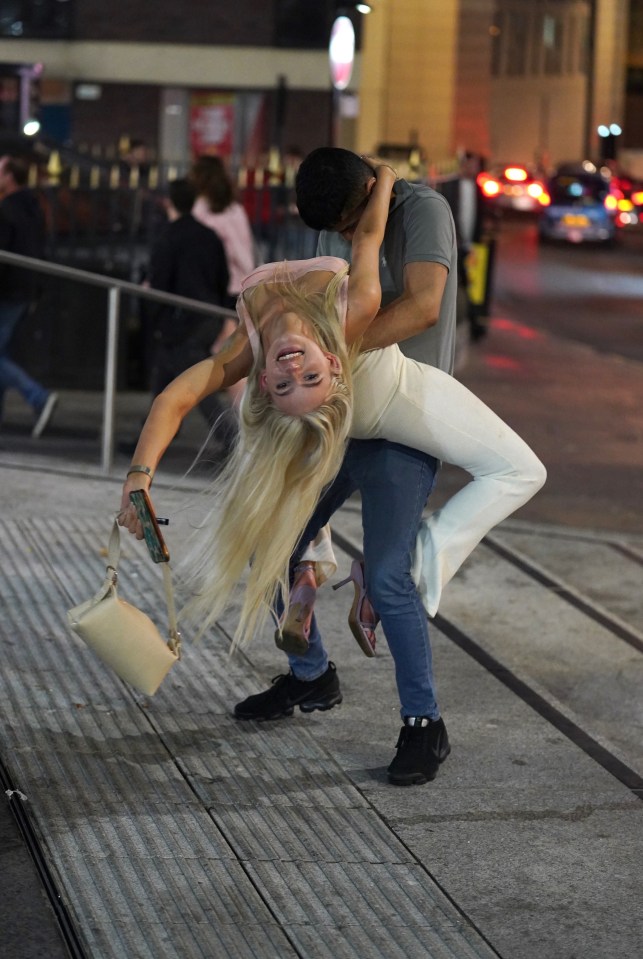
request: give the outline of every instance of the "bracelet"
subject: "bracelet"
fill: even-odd
[[[153,477],[153,470],[145,465],[134,464],[130,468],[127,473],[127,477],[134,473],[142,473],[148,476],[152,479]]]

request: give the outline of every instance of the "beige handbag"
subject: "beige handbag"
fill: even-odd
[[[178,630],[169,564],[162,564],[169,623],[169,640],[164,640],[153,621],[143,612],[118,597],[116,588],[118,563],[120,555],[120,530],[115,520],[110,536],[106,578],[99,592],[89,600],[67,611],[69,625],[120,678],[147,695],[154,694],[174,663],[180,658],[181,637]]]

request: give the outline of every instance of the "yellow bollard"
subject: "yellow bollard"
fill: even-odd
[[[280,152],[278,148],[273,146],[269,151],[267,169],[269,176],[269,183],[275,183],[279,182],[281,173],[281,165]]]
[[[52,151],[49,158],[47,166],[47,173],[49,178],[53,183],[57,183],[59,181],[62,171],[62,165],[58,151]]]

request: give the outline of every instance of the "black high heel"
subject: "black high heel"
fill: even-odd
[[[368,598],[365,587],[364,564],[358,560],[352,560],[350,575],[346,578],[332,587],[335,591],[350,582],[354,584],[354,598],[348,618],[349,627],[351,631],[365,655],[371,659],[375,654],[376,640],[375,630],[380,618]]]

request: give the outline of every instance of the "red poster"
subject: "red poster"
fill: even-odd
[[[233,146],[234,95],[217,93],[206,91],[196,91],[191,94],[190,111],[190,144],[193,157],[203,154],[216,154],[226,158],[232,155]]]

